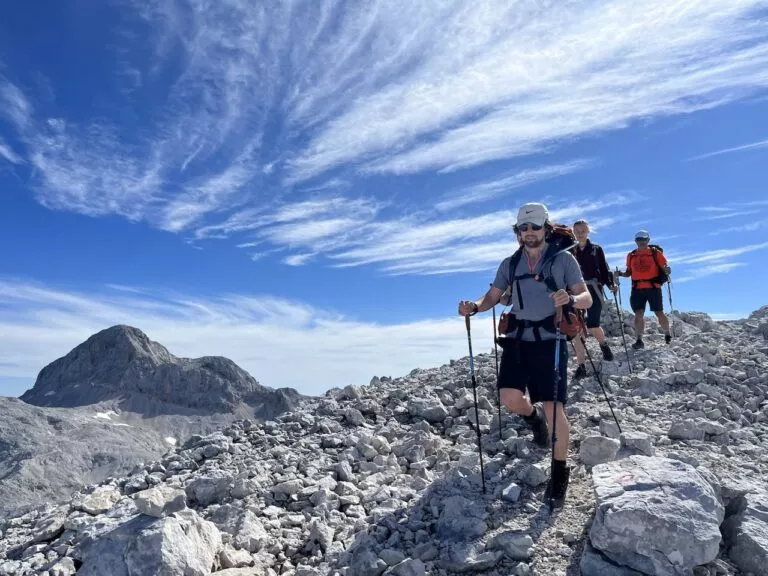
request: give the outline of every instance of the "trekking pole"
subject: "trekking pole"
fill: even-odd
[[[494,343],[495,362],[497,383],[497,393],[498,413],[499,435],[499,440],[502,440],[502,413],[501,406],[500,389],[498,385],[499,371],[499,364],[497,346],[497,333],[496,329],[497,325],[496,321],[495,304],[492,310],[493,310],[493,321]]]
[[[674,327],[675,325],[675,318],[673,313],[674,311],[672,300],[672,291],[671,286],[672,282],[670,277],[667,284],[669,301],[670,305],[670,315],[672,319],[672,323],[671,330],[672,335],[675,335]]]
[[[607,394],[606,389],[602,382],[600,375],[596,369],[591,354],[588,349],[584,338],[581,333],[579,336],[580,339],[590,363],[591,366],[596,379],[598,382],[602,390],[609,407],[614,420],[616,422],[620,435],[622,432],[621,427],[617,418],[615,414],[610,400]]]
[[[470,319],[470,315],[465,315],[465,322],[467,331],[469,350],[469,358],[475,408],[477,438],[480,461],[481,476],[483,493],[486,493],[484,474],[484,469],[482,449],[480,429],[478,406],[476,388],[476,381],[473,358],[471,338]]]
[[[632,367],[628,351],[628,346],[627,346],[621,309],[621,295],[620,284],[618,280],[619,276],[614,273],[614,278],[618,289],[614,293],[614,298],[620,323],[620,327],[629,370],[630,374],[632,374]],[[618,272],[618,268],[616,268],[616,272]]]
[[[552,451],[550,475],[553,474],[555,467],[555,452],[557,439],[556,432],[557,410],[557,405],[560,383],[560,352],[562,336],[560,327],[560,323],[562,319],[563,308],[559,306],[555,322],[556,329],[555,350],[554,371],[555,369],[554,380],[553,412],[552,425],[552,434],[551,438],[552,444]],[[550,490],[550,500],[549,504],[551,512],[554,509],[554,490]]]

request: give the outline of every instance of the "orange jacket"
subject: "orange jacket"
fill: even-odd
[[[639,289],[660,287],[659,283],[650,282],[650,280],[657,278],[661,272],[660,267],[667,266],[668,263],[663,253],[659,250],[655,250],[655,259],[653,251],[650,247],[642,250],[636,250],[628,254],[626,262],[627,270],[633,281],[633,286]]]

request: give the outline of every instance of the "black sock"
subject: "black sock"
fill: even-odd
[[[566,460],[561,460],[555,459],[553,463],[552,474],[552,478],[564,478],[567,465]]]

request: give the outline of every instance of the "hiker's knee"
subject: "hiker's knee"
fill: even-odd
[[[567,419],[565,411],[562,402],[557,403],[556,413],[558,417],[558,423],[565,421],[567,425]],[[543,404],[548,421],[552,421],[553,407],[553,402],[549,401],[545,401]]]
[[[518,414],[525,414],[526,412],[530,412],[530,403],[525,398],[522,391],[512,388],[503,388],[500,390],[501,402],[511,411]]]

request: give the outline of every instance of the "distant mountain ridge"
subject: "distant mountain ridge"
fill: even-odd
[[[245,404],[256,410],[255,417],[269,418],[293,407],[301,394],[290,388],[273,389],[260,385],[258,381],[232,361],[224,357],[210,356],[194,359],[178,358],[137,328],[124,325],[115,325],[93,335],[62,358],[57,359],[42,369],[33,387],[20,397],[25,402],[39,406],[56,407],[74,407],[91,405],[112,400],[119,400],[121,409],[136,412],[158,414],[158,401],[166,412],[176,407],[211,413],[223,412],[234,413]]]
[[[33,387],[18,398],[0,398],[0,517],[18,507],[61,501],[75,490],[108,477],[125,474],[142,462],[160,457],[177,443],[182,443],[195,434],[208,434],[239,419],[267,421],[298,407],[306,397],[289,388],[275,389],[263,386],[246,371],[225,357],[178,358],[134,326],[116,325],[101,331],[42,369]]]

